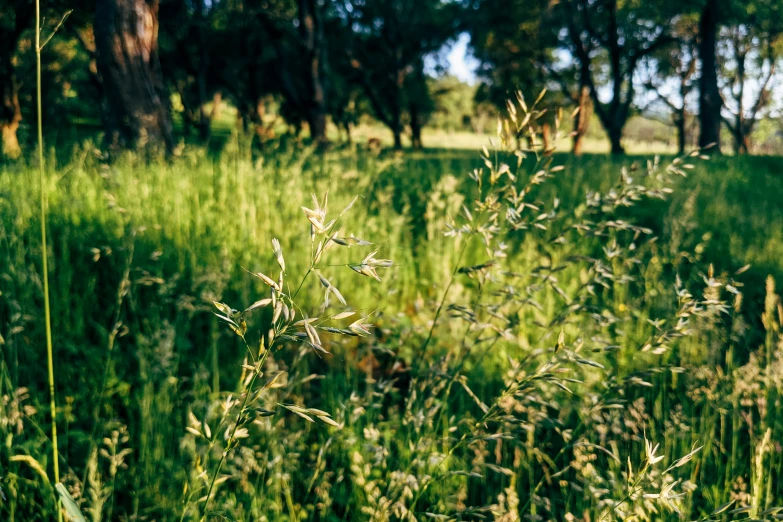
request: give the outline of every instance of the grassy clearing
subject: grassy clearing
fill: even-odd
[[[426,147],[431,148],[474,152],[486,144],[493,135],[462,131],[450,131],[424,128],[422,139]],[[671,154],[676,154],[676,145],[659,142],[637,140],[629,138],[624,141],[627,152],[634,155]],[[353,136],[357,143],[364,144],[371,138],[377,138],[386,146],[390,147],[393,143],[393,137],[390,131],[382,127],[366,125],[361,125],[356,128]],[[608,154],[610,150],[610,145],[607,139],[602,136],[591,136],[584,138],[583,150],[588,153],[595,154]],[[568,151],[571,147],[571,139],[564,137],[556,141],[557,150]],[[410,146],[410,142],[404,139],[403,142],[405,146]],[[335,134],[335,139],[339,138]]]
[[[61,436],[61,473],[89,520],[352,520],[428,519],[426,512],[461,519],[516,520],[517,514],[554,520],[679,519],[707,518],[722,503],[751,506],[732,518],[755,516],[780,503],[783,426],[778,395],[783,386],[780,303],[770,275],[783,282],[783,161],[777,158],[724,158],[696,161],[687,178],[674,177],[665,202],[645,192],[668,184],[646,173],[645,156],[622,161],[601,156],[555,156],[545,183],[530,185],[525,230],[473,202],[530,183],[538,169],[528,157],[514,180],[478,186],[466,174],[483,164],[474,152],[447,150],[379,157],[356,150],[335,150],[325,154],[273,144],[260,157],[234,137],[219,156],[192,148],[173,162],[150,165],[130,156],[108,167],[88,148],[49,174],[50,275]],[[16,164],[0,170],[0,351],[0,404],[2,520],[51,520],[56,504],[36,469],[48,470],[46,386],[35,169]],[[377,245],[380,257],[395,261],[377,283],[344,265],[360,263],[373,247],[331,247],[320,270],[358,315],[340,325],[373,313],[374,337],[354,337],[319,331],[328,356],[298,342],[281,340],[267,355],[256,387],[267,386],[251,420],[220,407],[241,396],[251,370],[239,368],[249,349],[212,313],[214,300],[241,309],[269,294],[267,284],[247,272],[279,273],[270,242],[279,238],[291,287],[279,295],[299,316],[326,317],[343,310],[333,293],[326,308],[322,283],[306,275],[317,247],[302,209],[329,191],[329,216],[360,196],[340,227]],[[247,338],[254,354],[258,337],[281,325],[265,307],[249,316]],[[450,223],[471,227],[464,205],[474,221],[499,219],[497,232],[444,237]],[[279,404],[326,412],[342,428],[307,421]],[[487,267],[487,244],[506,253]],[[617,194],[640,200],[630,207],[617,203]],[[246,421],[247,438],[230,434]],[[725,289],[728,283],[744,293],[740,300]],[[628,221],[652,234],[616,225]],[[634,183],[619,183],[623,167]],[[500,152],[497,158],[514,166],[513,157]],[[592,233],[572,228],[590,222]],[[221,460],[224,446],[237,445]]]

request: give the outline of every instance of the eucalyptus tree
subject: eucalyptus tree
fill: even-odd
[[[413,109],[412,117],[414,140],[420,130],[421,114],[416,112],[431,105],[427,99],[430,95],[423,82],[423,63],[425,57],[439,50],[459,32],[461,25],[461,6],[456,3],[439,0],[341,0],[339,7],[339,14],[350,37],[345,50],[350,60],[353,80],[362,87],[376,118],[390,129],[394,137],[394,148],[401,149],[405,112]]]
[[[675,41],[671,31],[671,24],[680,9],[678,3],[661,0],[633,0],[621,2],[617,0],[565,0],[558,4],[570,43],[570,49],[579,67],[581,77],[588,87],[594,102],[595,111],[608,136],[613,154],[624,154],[622,142],[623,130],[631,114],[637,91],[635,76],[643,59]],[[603,99],[602,90],[608,94],[608,100]],[[607,81],[602,85],[603,77]]]

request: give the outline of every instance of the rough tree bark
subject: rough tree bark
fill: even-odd
[[[158,0],[97,0],[94,30],[98,62],[110,115],[107,121],[107,141],[110,147],[119,148],[146,146],[157,148],[164,147],[169,152],[173,147],[172,127],[167,96],[163,84],[158,52]]]
[[[707,0],[700,17],[699,30],[699,55],[701,62],[701,74],[699,80],[699,117],[700,127],[699,146],[703,147],[714,144],[713,152],[720,153],[721,108],[722,104],[718,83],[717,42],[719,23],[719,13],[718,0]]]

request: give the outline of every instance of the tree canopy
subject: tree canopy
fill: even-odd
[[[653,106],[669,112],[683,151],[688,133],[698,132],[700,145],[720,144],[722,127],[737,154],[751,151],[752,133],[761,119],[778,116],[773,94],[783,42],[783,7],[775,0],[533,0],[97,0],[94,5],[78,0],[44,1],[49,32],[68,11],[72,13],[45,52],[46,121],[94,121],[104,130],[104,146],[116,149],[155,146],[171,151],[182,136],[207,141],[223,106],[235,108],[241,128],[265,139],[282,120],[290,131],[326,146],[332,127],[348,140],[355,124],[368,117],[389,128],[399,149],[406,134],[415,148],[423,145],[422,130],[427,125],[484,129],[469,120],[484,121],[489,105],[501,109],[513,92],[529,98],[548,88],[547,106],[572,108],[574,152],[579,154],[593,111],[615,153],[621,154],[628,118]],[[31,0],[12,0],[0,6],[0,122],[3,157],[17,157],[27,141],[26,123],[32,120]],[[470,51],[477,62],[476,86],[457,85],[447,74],[442,52],[462,35],[470,36]],[[469,108],[453,96],[468,96]],[[546,133],[552,121],[540,119]]]

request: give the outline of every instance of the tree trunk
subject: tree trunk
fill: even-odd
[[[735,122],[733,126],[726,123],[732,135],[734,152],[736,155],[749,154],[752,143],[751,139],[752,127],[749,123],[737,114],[735,117]]]
[[[687,130],[686,132],[687,116],[687,107],[685,101],[686,100],[691,88],[688,84],[688,79],[695,68],[694,58],[691,58],[691,63],[687,73],[681,75],[680,90],[680,94],[682,101],[681,106],[675,110],[675,124],[677,128],[678,138],[678,154],[682,156],[686,152]]]
[[[686,112],[684,106],[679,112],[676,118],[676,123],[678,138],[678,155],[684,155],[686,150]]]
[[[25,0],[9,2],[14,14],[12,20],[4,20],[0,24],[0,137],[2,144],[0,151],[0,157],[18,158],[21,154],[17,133],[22,118],[18,95],[18,86],[13,58],[22,34],[29,26],[33,19],[35,3]]]
[[[575,156],[581,156],[583,153],[583,149],[584,135],[579,133],[575,133],[573,137],[572,154]]]
[[[208,114],[203,104],[200,110],[200,115],[198,127],[199,140],[203,143],[207,141],[210,137],[211,125],[211,119],[210,114]]]
[[[741,152],[743,154],[750,154],[752,143],[750,134],[746,134],[742,137],[742,141]]]
[[[352,140],[352,124],[349,122],[345,122],[344,127],[346,139],[347,144],[350,145],[353,143]]]
[[[186,106],[182,113],[182,122],[183,126],[182,129],[183,136],[187,137],[192,133],[192,129],[196,127],[196,120],[191,110],[190,111]]]
[[[718,85],[717,65],[718,0],[708,0],[701,14],[699,28],[699,54],[701,62],[701,73],[699,81],[699,113],[700,129],[699,146],[703,147],[714,144],[714,151],[720,153],[721,108],[722,104]]]
[[[326,126],[326,99],[322,76],[324,39],[322,22],[318,12],[318,6],[316,0],[299,0],[299,15],[300,29],[304,43],[307,61],[308,99],[305,100],[308,122],[312,139],[317,143],[327,143]]]
[[[2,136],[2,153],[0,157],[7,157],[15,159],[22,155],[17,136],[17,131],[22,118],[18,97],[17,84],[12,59],[12,54],[16,44],[6,40],[7,34],[2,34],[2,40],[0,40],[0,132]]]
[[[326,134],[326,117],[325,113],[319,110],[312,110],[310,116],[308,123],[310,129],[311,139],[318,144],[326,144],[328,141]]]
[[[397,150],[402,150],[402,147],[401,132],[399,129],[395,129],[394,131],[393,129],[394,141],[394,149]]]
[[[210,115],[206,110],[207,97],[206,90],[206,70],[208,63],[208,59],[202,54],[200,61],[197,78],[198,100],[198,126],[197,124],[199,138],[202,143],[207,141],[210,133],[211,121]]]
[[[411,140],[413,148],[418,150],[423,148],[421,135],[422,131],[422,127],[418,108],[415,103],[411,103],[409,108],[410,114]]]
[[[606,130],[610,141],[612,155],[624,155],[625,151],[623,147],[621,142],[622,138],[622,125],[614,125]]]
[[[579,110],[574,118],[574,129],[572,153],[576,156],[583,154],[583,144],[584,138],[587,132],[592,114],[592,103],[589,86],[583,84],[580,88],[578,103]]]
[[[249,112],[245,111],[237,110],[237,127],[243,134],[247,134],[249,131]]]
[[[423,147],[421,136],[421,127],[412,127],[411,138],[412,149],[413,148],[420,151]]]
[[[741,151],[742,141],[741,132],[739,129],[739,124],[732,126],[727,123],[727,127],[731,133],[733,144],[733,148],[735,155],[740,155]]]
[[[158,52],[158,0],[96,0],[95,36],[98,64],[103,80],[110,115],[107,124],[107,140],[110,146],[123,148],[140,146],[165,147],[168,152],[173,148],[172,126],[167,96],[163,84]]]

